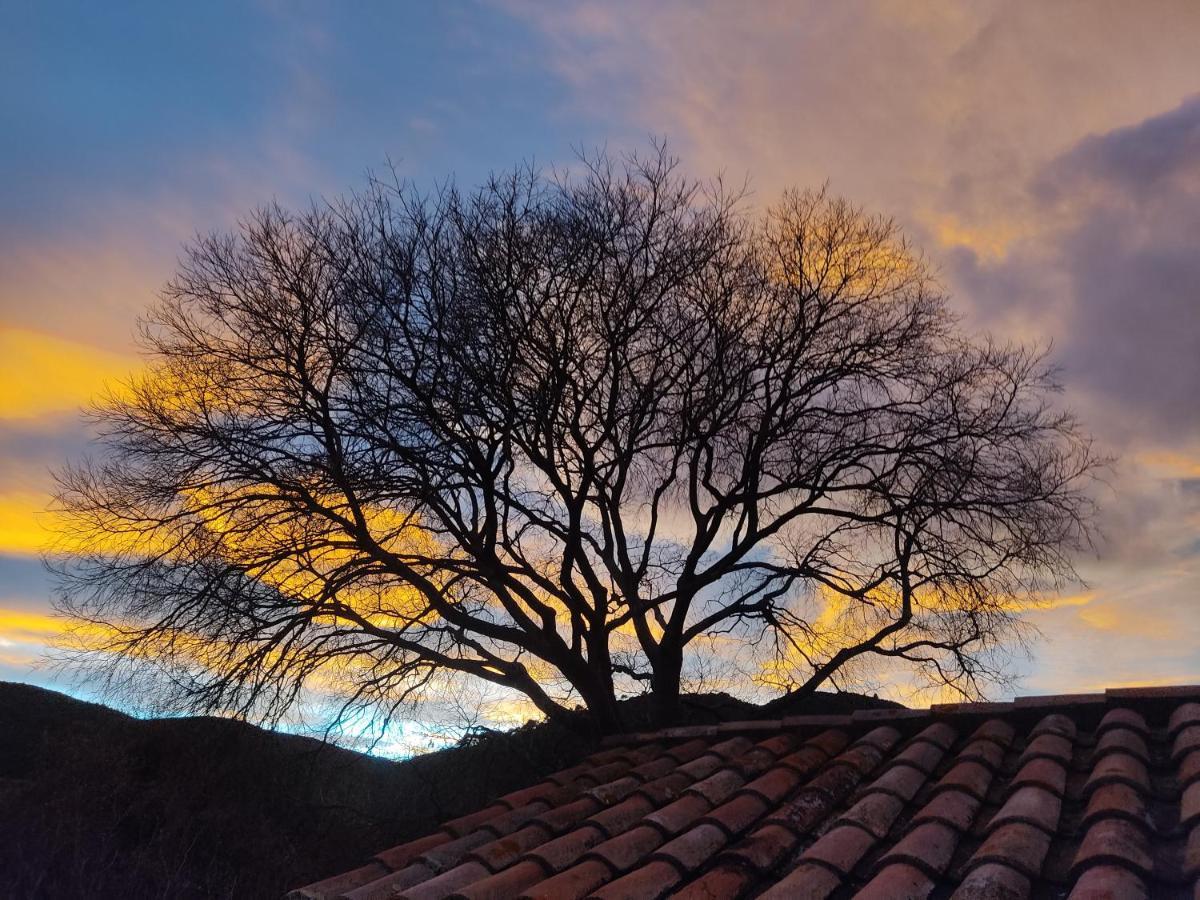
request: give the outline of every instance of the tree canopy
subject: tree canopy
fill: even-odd
[[[275,717],[307,689],[340,691],[349,701],[395,706],[445,677],[481,679],[525,696],[550,718],[580,703],[601,730],[620,727],[619,697],[650,691],[665,722],[706,664],[741,653],[764,684],[801,693],[849,677],[862,659],[905,661],[930,680],[973,693],[1004,672],[1000,652],[1020,638],[1023,609],[1074,576],[1070,558],[1088,540],[1088,484],[1098,462],[1081,427],[1054,402],[1055,380],[1040,350],[968,334],[926,264],[893,224],[822,192],[789,192],[764,213],[718,183],[695,182],[661,150],[642,157],[588,157],[574,177],[521,167],[468,192],[449,185],[429,195],[397,181],[374,180],[364,192],[296,214],[272,205],[253,214],[236,233],[197,239],[143,329],[149,368],[95,411],[103,452],[59,474],[69,529],[58,562],[61,607],[79,621],[90,661],[116,683],[150,671],[177,702]]]

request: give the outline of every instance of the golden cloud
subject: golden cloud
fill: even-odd
[[[26,329],[0,326],[0,420],[32,419],[77,410],[91,401],[108,385],[126,376],[140,365],[135,359],[75,341]]]

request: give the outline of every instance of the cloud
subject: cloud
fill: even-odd
[[[46,417],[69,411],[77,411],[102,393],[106,386],[116,383],[142,366],[139,360],[80,342],[21,328],[6,327],[0,324],[0,420],[20,420]]]

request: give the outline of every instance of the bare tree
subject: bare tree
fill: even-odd
[[[808,693],[866,657],[909,661],[934,680],[971,693],[1002,672],[993,654],[1019,636],[1021,608],[1072,576],[1071,553],[1088,539],[1087,483],[1098,462],[1075,422],[1048,402],[1055,383],[1039,352],[966,336],[929,272],[892,224],[821,193],[790,193],[762,216],[719,185],[690,181],[661,150],[643,158],[589,158],[575,179],[521,168],[466,195],[451,187],[426,197],[394,181],[299,215],[263,208],[234,235],[199,239],[143,330],[152,366],[96,413],[106,452],[60,475],[73,552],[60,557],[61,607],[81,622],[90,656],[116,684],[152,671],[176,702],[276,717],[307,688],[348,687],[351,701],[389,706],[418,696],[431,680],[460,672],[521,693],[552,718],[581,700],[599,729],[619,728],[619,697],[651,690],[664,722],[676,714],[688,654],[702,638],[755,646],[773,684]]]

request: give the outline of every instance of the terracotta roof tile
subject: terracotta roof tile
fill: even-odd
[[[1019,757],[1019,764],[1038,758],[1047,758],[1066,764],[1070,763],[1073,753],[1073,742],[1069,739],[1058,734],[1050,733],[1044,733],[1031,740]]]
[[[966,832],[974,821],[981,804],[980,800],[968,793],[958,790],[950,790],[936,794],[914,817],[913,822],[936,821]]]
[[[706,860],[726,845],[730,839],[727,831],[713,822],[702,822],[673,839],[654,854],[653,858],[667,862],[674,866],[681,876],[695,874]]]
[[[596,858],[605,862],[614,874],[624,872],[655,850],[665,842],[661,832],[648,825],[641,825],[600,844],[587,853],[584,858]]]
[[[1010,723],[1000,719],[992,718],[980,725],[970,736],[970,740],[982,739],[991,741],[1003,748],[1007,748],[1015,736],[1015,727]]]
[[[988,862],[1001,863],[1013,868],[1032,879],[1039,877],[1051,840],[1051,836],[1038,827],[1023,823],[1009,823],[994,829],[971,858],[971,866]]]
[[[1174,736],[1171,754],[1172,760],[1177,762],[1185,755],[1196,750],[1200,749],[1200,725],[1189,724],[1180,729]]]
[[[542,865],[535,860],[530,859],[520,861],[496,874],[462,887],[450,896],[458,900],[510,900],[544,879],[550,874]]]
[[[493,841],[473,850],[466,858],[481,862],[492,872],[498,871],[520,857],[525,851],[546,841],[551,837],[551,832],[543,826],[534,824],[522,829],[513,834]]]
[[[1103,785],[1091,792],[1082,821],[1084,827],[1099,819],[1106,818],[1123,818],[1145,827],[1149,827],[1145,802],[1141,793],[1126,784],[1114,783]]]
[[[1098,738],[1093,756],[1099,757],[1108,753],[1119,752],[1127,753],[1147,763],[1150,761],[1149,751],[1145,740],[1141,734],[1130,728],[1121,727],[1108,729]]]
[[[730,796],[746,782],[739,770],[726,768],[718,771],[688,788],[685,792],[699,795],[709,801],[710,805],[716,805],[722,802]]]
[[[768,872],[781,862],[784,857],[795,849],[799,842],[798,836],[791,830],[777,824],[768,824],[758,829],[723,854],[725,859],[735,861],[740,868],[749,868],[762,873]]]
[[[903,863],[895,863],[885,867],[854,896],[862,900],[924,900],[932,891],[935,886],[934,880],[918,867]]]
[[[601,809],[603,805],[602,801],[593,796],[584,796],[561,806],[538,815],[532,820],[534,824],[543,826],[552,834],[559,834]]]
[[[680,873],[673,864],[660,860],[652,860],[648,863],[594,891],[591,896],[597,900],[655,900],[664,896],[682,880]]]
[[[869,791],[888,794],[904,802],[910,801],[926,782],[927,778],[926,774],[916,769],[906,765],[897,765],[889,768],[869,785]]]
[[[451,841],[450,835],[439,832],[419,839],[402,844],[376,854],[375,859],[386,867],[384,871],[401,869],[423,852],[436,846]]]
[[[481,862],[469,861],[435,877],[409,888],[403,892],[403,900],[439,900],[460,888],[488,877],[491,873]],[[387,893],[384,898],[394,897],[395,893]]]
[[[489,842],[494,838],[492,834],[481,829],[435,847],[421,854],[415,864],[422,864],[436,873],[442,872],[461,861],[469,851]]]
[[[1134,710],[1123,707],[1112,709],[1105,713],[1096,729],[1096,734],[1101,735],[1110,728],[1119,727],[1133,730],[1144,736],[1148,733],[1148,727],[1144,717]]]
[[[868,832],[854,825],[840,825],[833,828],[822,836],[802,854],[802,861],[820,863],[834,869],[843,875],[849,874],[876,842],[876,838]]]
[[[939,764],[946,751],[943,746],[923,740],[914,740],[902,751],[890,759],[890,764],[903,764],[908,765],[927,775]]]
[[[372,862],[348,872],[333,876],[292,892],[292,896],[298,898],[318,898],[333,897],[357,886],[366,884],[387,874],[388,870],[382,863]]]
[[[970,872],[952,896],[952,900],[1024,900],[1030,896],[1031,882],[1029,878],[1007,865],[994,863],[986,863],[975,868]]]
[[[529,900],[576,900],[587,895],[608,881],[612,876],[611,870],[601,861],[594,859],[587,859],[555,875],[528,888],[520,896]]]
[[[803,780],[803,774],[791,768],[783,766],[777,766],[745,785],[744,790],[760,797],[769,805],[777,804],[792,792]]]
[[[1033,785],[1020,788],[1010,795],[1001,808],[990,821],[989,829],[1011,822],[1023,822],[1037,826],[1048,834],[1053,834],[1057,827],[1063,802],[1059,796],[1039,786]]]
[[[841,884],[841,877],[829,869],[817,864],[803,864],[760,896],[760,900],[823,900],[831,895]]]
[[[969,900],[1014,900],[1032,897],[1116,898],[1200,896],[1200,687],[1022,698],[1012,704],[950,704],[926,710],[872,710],[845,716],[806,716],[620,736],[581,762],[457,818],[424,836],[381,852],[367,865],[292,893],[308,900],[441,900],[447,896],[474,900],[679,897],[700,900],[947,897]]]
[[[1074,868],[1080,871],[1094,864],[1115,862],[1126,868],[1148,876],[1153,870],[1154,865],[1145,831],[1122,819],[1105,819],[1091,825],[1087,830],[1075,858]]]
[[[1179,705],[1170,716],[1168,722],[1168,732],[1172,737],[1185,726],[1192,725],[1200,725],[1200,703],[1191,702]]]
[[[722,898],[739,897],[753,880],[753,874],[735,866],[719,865],[696,880],[672,893],[672,900],[711,900],[715,897]]]
[[[1192,751],[1184,756],[1178,763],[1178,777],[1181,787],[1185,787],[1200,780],[1200,751]]]
[[[733,836],[743,831],[760,818],[770,805],[766,800],[756,794],[740,792],[732,798],[714,809],[701,819],[701,823],[710,823],[716,825],[729,835]]]
[[[429,883],[430,879],[436,877],[436,871],[427,866],[414,864],[396,873],[392,873],[354,889],[345,892],[338,897],[348,900],[387,900],[398,895],[406,889]]]
[[[1200,782],[1194,782],[1182,791],[1180,813],[1180,823],[1183,827],[1187,828],[1200,822]]]
[[[577,861],[584,852],[606,839],[605,831],[595,825],[586,823],[575,830],[538,846],[527,853],[525,858],[539,861],[548,872],[558,872]]]
[[[1061,797],[1065,791],[1067,779],[1067,770],[1065,765],[1059,761],[1043,757],[1039,757],[1023,764],[1011,781],[1011,787],[1016,788],[1028,786],[1036,786],[1041,787]]]
[[[855,825],[865,830],[879,840],[886,836],[905,804],[902,800],[889,793],[874,791],[867,794],[833,822],[834,825],[845,824]]]
[[[712,803],[700,793],[687,793],[677,800],[645,817],[645,822],[656,828],[665,837],[670,837],[693,823],[712,808]]]
[[[1089,870],[1082,875],[1068,896],[1068,900],[1140,900],[1147,900],[1150,896],[1145,883],[1137,874],[1115,865],[1102,865]]]
[[[1105,784],[1124,783],[1144,793],[1150,790],[1149,777],[1145,763],[1135,757],[1122,753],[1115,753],[1103,757],[1096,761],[1084,788],[1085,793],[1089,793],[1096,788]]]
[[[916,866],[935,879],[946,870],[957,847],[959,839],[959,831],[939,822],[927,822],[919,825],[911,831],[891,849],[884,854],[880,865],[901,862]]]
[[[606,837],[613,837],[655,810],[654,802],[640,794],[636,794],[592,816],[587,820],[587,824],[599,827]]]
[[[945,774],[936,784],[935,790],[958,790],[969,794],[977,799],[981,800],[985,798],[992,781],[993,773],[991,769],[986,766],[974,761],[963,761],[958,763]],[[912,799],[910,794],[906,799]]]
[[[1077,727],[1074,721],[1064,713],[1053,713],[1047,715],[1038,722],[1030,733],[1030,739],[1035,738],[1043,734],[1056,734],[1073,741],[1077,733]]]

